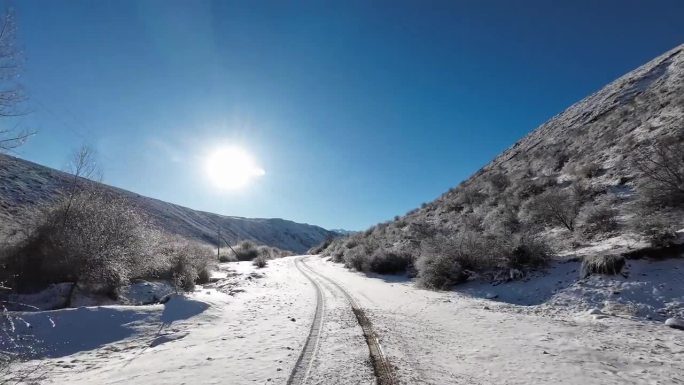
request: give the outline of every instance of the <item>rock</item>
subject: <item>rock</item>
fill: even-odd
[[[291,323],[292,322],[296,322],[296,320],[293,316],[292,318],[290,318]]]
[[[588,309],[587,314],[592,315],[594,315],[603,314],[601,310],[597,308],[593,308],[589,310]]]
[[[485,296],[486,299],[493,299],[498,298],[498,294],[493,293],[489,292],[490,293],[486,293]]]
[[[684,319],[674,318],[669,318],[665,321],[665,325],[676,329],[684,330]]]
[[[608,316],[604,314],[594,314],[593,317],[594,320],[605,319],[603,318],[608,318]]]

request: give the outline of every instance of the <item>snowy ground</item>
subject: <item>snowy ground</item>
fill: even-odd
[[[397,371],[400,382],[406,384],[671,384],[684,383],[684,332],[666,327],[660,322],[641,321],[610,316],[605,318],[595,317],[577,307],[559,311],[551,305],[525,306],[499,303],[458,292],[433,292],[418,289],[402,277],[371,277],[348,271],[340,265],[312,258],[307,263],[314,269],[337,280],[365,307],[379,335],[384,348]],[[683,295],[684,271],[679,270],[679,296]]]
[[[549,276],[525,282],[497,285],[469,284],[454,292],[434,292],[418,289],[403,276],[368,277],[315,257],[303,258],[323,296],[323,321],[306,384],[373,384],[374,380],[366,343],[343,291],[347,292],[365,309],[401,384],[684,384],[684,333],[642,317],[659,315],[659,309],[682,301],[684,279],[681,261],[662,261],[650,266],[645,261],[630,261],[630,278],[592,279],[577,283],[573,264],[558,265]],[[256,269],[248,263],[225,264],[212,288],[203,288],[187,298],[174,297],[164,305],[87,307],[34,313],[26,316],[32,324],[31,331],[44,340],[43,353],[25,366],[40,365],[46,383],[96,384],[286,384],[309,334],[316,305],[315,286],[296,267],[294,257],[271,261],[266,269]],[[624,297],[622,303],[646,303],[641,313],[628,315],[612,304],[615,296]],[[599,308],[602,314],[588,314],[588,308]],[[340,285],[339,289],[321,275]]]
[[[46,346],[50,352],[43,355],[44,359],[28,362],[28,366],[40,363],[46,378],[45,383],[66,384],[244,384],[285,383],[303,344],[314,302],[314,293],[305,277],[297,273],[292,258],[270,262],[269,267],[258,270],[258,275],[251,274],[257,270],[248,263],[229,263],[234,270],[226,280],[217,282],[218,289],[205,288],[194,293],[187,299],[173,299],[166,304],[134,307],[113,306],[84,308],[35,313],[29,317],[35,331],[39,331],[40,337],[47,337]]]

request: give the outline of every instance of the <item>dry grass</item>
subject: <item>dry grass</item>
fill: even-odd
[[[585,278],[594,274],[615,275],[620,273],[626,264],[625,257],[618,255],[596,255],[583,258],[581,268],[581,278]]]

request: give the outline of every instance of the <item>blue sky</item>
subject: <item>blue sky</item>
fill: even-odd
[[[362,229],[432,200],[477,170],[504,149],[555,114],[619,76],[684,41],[684,1],[337,1],[240,1],[25,1],[14,3],[26,65],[21,79],[29,94],[31,113],[21,119],[39,133],[17,152],[20,157],[61,169],[71,150],[85,142],[97,148],[106,183],[188,207],[230,215],[285,218],[332,228]],[[208,182],[202,164],[209,151],[224,144],[237,144],[249,150],[267,173],[240,191],[219,191]]]

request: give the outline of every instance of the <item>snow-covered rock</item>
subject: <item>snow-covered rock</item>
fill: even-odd
[[[665,325],[670,327],[672,328],[684,330],[684,319],[676,318],[670,318],[665,321]]]
[[[171,283],[166,281],[156,281],[152,282],[148,281],[140,281],[133,283],[123,290],[120,297],[120,302],[133,305],[143,305],[159,303],[161,299],[176,291]]]
[[[34,311],[59,309],[65,307],[68,303],[69,297],[71,293],[73,285],[72,283],[51,284],[49,287],[39,292],[31,294],[10,294],[5,297],[6,305],[9,310],[24,311]]]

